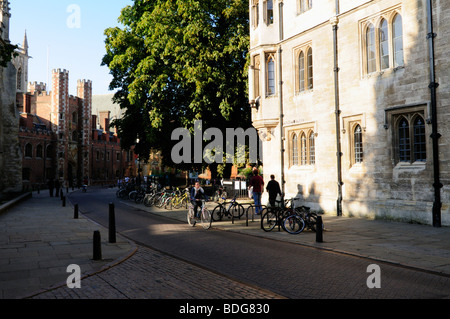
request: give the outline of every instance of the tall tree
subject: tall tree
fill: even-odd
[[[124,149],[134,145],[137,135],[140,141],[135,150],[143,159],[149,154],[151,149],[161,149],[165,163],[171,165],[171,150],[177,142],[171,140],[172,131],[178,127],[191,128],[196,120],[201,120],[204,128],[215,127],[225,132],[226,127],[241,127],[245,129],[251,126],[247,94],[247,75],[246,71],[249,41],[248,18],[248,2],[243,0],[134,0],[134,4],[123,9],[119,20],[124,27],[109,28],[105,31],[106,39],[106,53],[101,64],[108,65],[113,78],[109,88],[118,90],[114,98],[126,111],[123,118],[114,122],[118,129]],[[182,168],[194,166],[189,163]]]

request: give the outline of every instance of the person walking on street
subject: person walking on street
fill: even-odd
[[[256,215],[260,214],[262,209],[261,204],[261,196],[264,189],[264,182],[262,177],[260,176],[257,168],[254,168],[253,171],[254,176],[251,179],[249,184],[250,186],[248,187],[253,187],[253,196],[255,208],[255,213]]]
[[[269,202],[271,207],[274,207],[275,205],[276,198],[278,194],[281,196],[283,196],[282,195],[279,183],[275,180],[275,176],[273,174],[269,177],[272,179],[268,182],[266,189],[268,191],[269,195]]]

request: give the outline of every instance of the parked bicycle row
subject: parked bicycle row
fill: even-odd
[[[310,207],[302,206],[295,206],[295,201],[300,198],[292,198],[287,200],[277,201],[280,206],[271,207],[267,207],[262,210],[261,221],[261,228],[265,231],[272,231],[277,225],[279,230],[282,229],[291,234],[299,234],[305,229],[307,229],[316,232],[320,226],[320,230],[324,230],[324,226],[316,213],[310,211]],[[319,221],[321,225],[317,225]]]
[[[294,198],[278,201],[276,206],[267,206],[261,205],[258,215],[255,214],[257,210],[254,204],[242,204],[237,201],[237,194],[227,202],[227,193],[221,188],[213,194],[212,200],[215,204],[206,206],[206,202],[210,201],[208,197],[202,199],[202,204],[200,208],[200,212],[196,218],[194,211],[194,205],[191,201],[191,197],[190,190],[186,187],[183,191],[178,188],[174,189],[159,188],[156,184],[149,184],[145,186],[137,187],[134,185],[123,185],[116,193],[117,197],[122,199],[131,200],[139,204],[143,204],[147,207],[153,206],[169,210],[176,209],[188,209],[187,216],[188,222],[191,226],[195,226],[197,220],[201,220],[204,228],[207,229],[211,226],[212,222],[240,219],[244,218],[254,220],[255,216],[261,216],[261,229],[265,231],[272,231],[277,225],[279,230],[283,230],[291,234],[298,234],[307,229],[315,232],[317,229],[317,223],[318,215],[305,206],[296,206],[294,201],[300,198]],[[324,230],[323,222],[321,226]]]

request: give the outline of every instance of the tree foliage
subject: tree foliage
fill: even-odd
[[[171,132],[178,127],[192,128],[195,120],[202,120],[204,129],[215,127],[223,130],[227,127],[241,127],[246,128],[251,125],[247,94],[247,75],[246,71],[249,41],[248,18],[248,2],[243,0],[134,0],[134,5],[123,8],[119,20],[123,26],[105,30],[106,55],[101,63],[108,66],[113,77],[110,89],[118,89],[114,99],[126,110],[123,119],[114,121],[124,148],[133,146],[138,135],[140,142],[136,147],[136,152],[145,158],[153,148],[161,150],[166,164],[170,164],[170,152],[176,141],[171,141]]]

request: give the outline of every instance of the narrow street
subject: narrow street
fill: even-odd
[[[161,253],[211,271],[233,280],[269,291],[285,297],[294,299],[305,298],[387,298],[391,299],[406,298],[443,298],[448,297],[449,278],[382,263],[383,274],[382,289],[369,289],[367,285],[367,268],[373,261],[288,243],[212,229],[208,231],[198,228],[189,228],[187,224],[151,214],[142,210],[131,208],[115,198],[115,191],[109,190],[97,190],[86,193],[75,192],[70,199],[80,203],[80,210],[88,217],[105,226],[108,226],[108,202],[115,202],[116,227],[118,232],[141,245],[156,250]],[[129,262],[133,262],[136,257],[131,258]],[[114,272],[121,271],[119,266]]]

